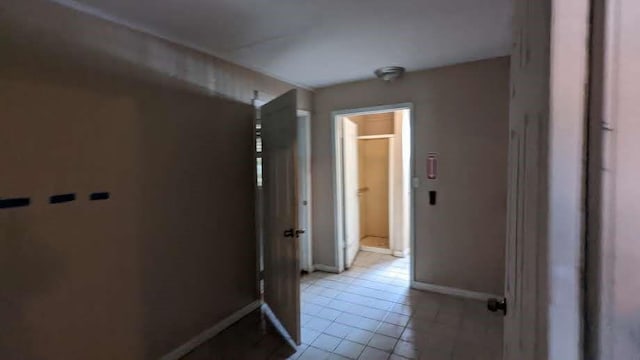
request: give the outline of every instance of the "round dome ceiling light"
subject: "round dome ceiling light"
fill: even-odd
[[[377,77],[382,80],[389,82],[397,79],[401,77],[405,72],[405,68],[398,66],[388,66],[377,69],[374,73]]]

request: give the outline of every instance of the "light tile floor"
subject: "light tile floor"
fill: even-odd
[[[501,360],[502,344],[502,317],[488,312],[484,303],[409,289],[409,259],[399,259],[391,256],[360,251],[351,269],[339,275],[317,272],[303,277],[301,282],[302,304],[302,344],[295,350],[288,346],[259,311],[254,312],[186,356],[185,360],[278,359],[333,359],[396,360],[413,359],[436,360]]]
[[[362,246],[371,247],[375,247],[380,248],[389,249],[389,238],[370,236],[368,236],[360,240],[360,245]]]
[[[409,289],[409,258],[399,259],[392,256],[360,251],[351,269],[339,275],[316,272],[302,278],[302,344],[289,359],[360,359],[373,360],[377,359],[490,360],[501,359],[502,347],[502,317],[487,311],[484,303]]]

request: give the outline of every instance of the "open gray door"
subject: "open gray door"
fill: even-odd
[[[278,328],[286,333],[296,344],[300,344],[300,269],[297,214],[296,154],[297,144],[297,91],[292,90],[261,107],[262,139],[263,148],[262,159],[263,178],[264,254],[264,297],[267,313]]]

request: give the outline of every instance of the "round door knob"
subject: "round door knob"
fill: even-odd
[[[499,300],[495,298],[489,298],[487,302],[487,309],[492,312],[496,312],[501,311],[506,315],[507,306],[506,301],[506,299],[500,300]]]

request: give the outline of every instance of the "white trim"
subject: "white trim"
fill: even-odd
[[[141,33],[175,44],[188,48],[212,57],[226,61],[235,65],[289,84],[308,91],[313,92],[314,88],[281,77],[273,74],[263,69],[246,64],[221,54],[215,53],[210,50],[189,41],[181,40],[175,37],[169,35],[163,34],[159,31],[124,19],[113,15],[96,7],[79,2],[75,0],[50,0],[60,5],[77,11],[126,28]]]
[[[388,157],[387,161],[388,171],[387,175],[388,177],[387,183],[388,211],[387,217],[388,225],[388,230],[389,250],[388,254],[392,254],[396,244],[397,238],[395,233],[397,225],[394,220],[395,210],[396,212],[395,193],[395,154],[395,143],[396,139],[392,135],[388,140],[387,144],[388,148]],[[394,123],[395,121],[395,114],[394,116]]]
[[[343,165],[342,152],[342,117],[335,112],[331,113],[331,123],[333,138],[332,158],[333,162],[334,186],[334,197],[333,201],[334,207],[334,244],[335,248],[334,255],[334,263],[338,273],[342,272],[345,267],[344,249],[345,245],[344,236],[344,222],[343,209],[344,205],[343,192],[343,178],[342,169]]]
[[[302,250],[301,269],[310,273],[314,271],[313,260],[313,246],[312,207],[312,193],[311,170],[311,112],[303,110],[297,110],[297,116],[305,119],[298,122],[298,128],[303,127],[302,129],[304,134],[304,154],[305,159],[304,180],[306,191],[305,195],[307,203],[306,208],[306,224],[305,233],[303,239],[305,239],[305,244],[299,244]],[[303,139],[298,139],[299,144]]]
[[[426,283],[414,281],[412,281],[410,286],[414,289],[426,291],[447,295],[469,299],[484,301],[488,300],[489,298],[493,298],[502,299],[503,296],[467,290],[445,286]]]
[[[334,262],[339,273],[344,270],[344,227],[343,208],[344,204],[342,184],[342,156],[341,137],[342,135],[341,126],[338,126],[344,116],[353,115],[361,115],[381,113],[402,110],[409,110],[410,126],[410,139],[411,143],[410,158],[410,174],[411,178],[415,178],[415,113],[413,103],[399,103],[395,104],[369,107],[332,111],[330,115],[331,130],[333,143],[332,150],[332,165],[334,196],[333,202],[334,206],[334,244],[335,248],[334,257]],[[410,198],[411,203],[410,220],[410,249],[415,249],[415,188],[411,187],[412,194]],[[414,279],[415,256],[410,256],[410,279]]]
[[[282,324],[267,304],[263,302],[262,306],[262,310],[272,323],[272,324],[278,331],[281,335],[289,344],[294,349],[298,348],[296,343]]]
[[[370,252],[383,254],[392,255],[392,250],[390,249],[376,247],[364,246],[361,245],[359,249],[361,250],[359,251],[365,251]]]
[[[259,299],[242,308],[208,329],[207,329],[174,350],[160,358],[160,360],[176,360],[180,359],[193,350],[218,334],[233,324],[260,307],[262,303]]]
[[[392,138],[396,135],[392,134],[388,134],[384,135],[373,135],[357,136],[358,140],[378,139]]]
[[[417,187],[410,186],[409,191],[411,191],[410,200],[410,225],[409,223],[410,231],[410,242],[409,251],[415,255],[409,257],[410,261],[410,281],[415,281],[415,259],[416,237],[415,214],[416,192]],[[410,123],[409,128],[409,133],[410,149],[409,153],[410,173],[409,175],[411,179],[419,179],[416,174],[416,161],[415,157],[416,151],[416,146],[415,135],[417,131],[415,125],[415,113],[413,104],[409,104],[409,119]]]
[[[329,266],[321,264],[316,264],[312,267],[314,267],[314,271],[319,271],[333,273],[339,273],[341,272],[337,267],[333,266]]]
[[[393,254],[392,254],[394,257],[398,257],[403,258],[409,256],[410,252],[410,250],[409,249],[405,249],[401,251],[393,251]]]

